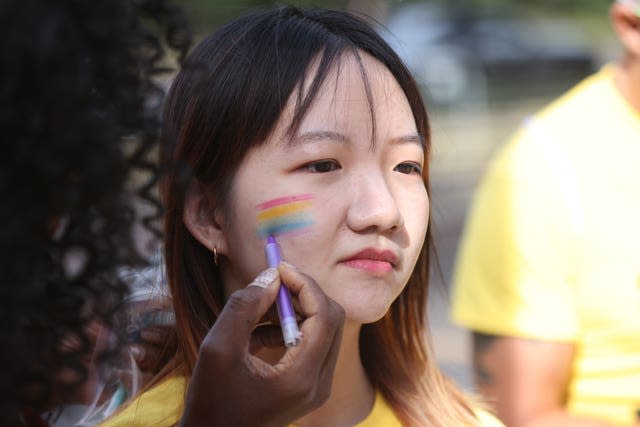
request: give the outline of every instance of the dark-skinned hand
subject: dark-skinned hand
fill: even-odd
[[[265,270],[249,286],[233,293],[213,326],[203,341],[189,385],[180,427],[223,426],[245,427],[253,426],[278,427],[287,425],[324,403],[330,395],[333,374],[340,346],[344,319],[344,310],[324,293],[313,279],[283,262],[278,268]],[[252,354],[263,346],[283,345],[279,327],[274,325],[258,327],[276,300],[280,280],[285,282],[296,302],[302,339],[298,345],[287,349],[282,358],[273,365]]]

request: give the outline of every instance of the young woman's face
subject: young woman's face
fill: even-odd
[[[354,57],[346,56],[327,78],[323,87],[292,141],[285,134],[291,121],[295,96],[289,102],[273,134],[265,144],[250,151],[241,164],[231,188],[231,203],[224,219],[224,233],[228,249],[223,266],[226,293],[245,286],[266,264],[264,252],[265,238],[259,235],[258,206],[267,201],[287,196],[310,195],[312,207],[306,213],[313,223],[296,233],[277,235],[284,259],[315,279],[325,292],[345,309],[348,319],[360,323],[370,323],[382,317],[408,281],[424,242],[428,224],[429,200],[421,175],[425,155],[408,100],[392,75],[381,63],[361,52],[372,94],[375,130],[361,72]]]

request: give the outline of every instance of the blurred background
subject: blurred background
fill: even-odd
[[[346,9],[373,17],[379,24],[379,32],[396,50],[410,67],[421,87],[430,114],[433,130],[432,184],[433,230],[440,265],[433,273],[429,313],[436,355],[443,369],[464,388],[472,389],[468,334],[450,323],[448,317],[448,294],[456,250],[473,193],[492,153],[505,141],[523,119],[619,54],[619,49],[608,22],[609,0],[454,0],[415,1],[385,0],[316,0],[286,2],[302,6],[317,6]],[[273,6],[283,2],[253,0],[182,0],[198,39],[229,20],[256,8]]]

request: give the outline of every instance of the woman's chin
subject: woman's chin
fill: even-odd
[[[381,319],[388,311],[390,307],[390,304],[386,304],[378,306],[373,304],[366,307],[343,307],[345,310],[346,321],[349,322],[360,325],[374,323]]]

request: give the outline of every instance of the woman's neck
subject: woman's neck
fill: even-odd
[[[324,405],[296,421],[296,426],[302,427],[329,426],[352,426],[365,418],[370,412],[373,406],[375,398],[375,392],[372,385],[367,377],[360,358],[359,345],[359,333],[362,326],[346,323],[343,332],[342,342],[336,365],[330,398]]]

